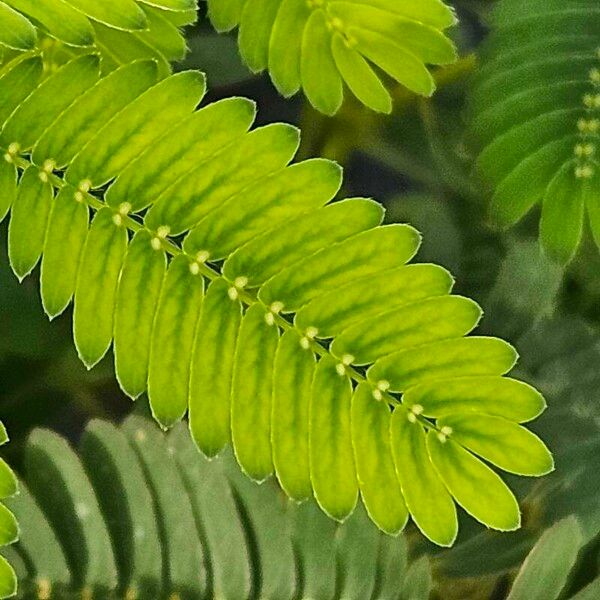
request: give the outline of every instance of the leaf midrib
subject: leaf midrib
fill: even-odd
[[[89,192],[81,192],[86,205],[96,212],[107,207],[116,214],[120,213],[96,196]],[[187,254],[180,246],[167,238],[159,238],[163,250],[172,257],[183,255],[194,261],[194,256]],[[121,215],[122,225],[134,233],[143,230],[154,236],[154,232],[129,215]],[[202,262],[195,261],[198,266],[198,273],[211,281],[222,278],[227,281],[221,273],[207,264]],[[236,288],[240,300],[248,307],[257,304],[263,304],[255,294],[246,289]],[[310,349],[317,355],[321,357],[330,357],[339,362],[324,346],[314,339],[306,338]],[[275,323],[284,331],[297,331],[293,324],[278,313],[271,312]],[[360,372],[350,365],[344,365],[346,373],[356,384],[368,382],[366,378]],[[23,156],[15,156],[12,160],[15,165],[24,171],[31,166],[39,167]],[[60,190],[68,184],[58,175],[52,173],[48,175],[48,180],[55,188]],[[382,398],[389,406],[393,407],[403,404],[400,400],[389,393],[382,391]],[[415,415],[417,419],[426,429],[438,431],[440,429],[434,423],[421,415]],[[268,307],[264,307],[268,311]]]

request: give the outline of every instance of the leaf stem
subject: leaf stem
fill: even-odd
[[[194,257],[189,255],[178,245],[168,238],[159,238],[163,250],[172,257],[186,255],[193,261]],[[83,199],[89,208],[97,212],[105,207],[114,208],[108,206],[102,199],[89,192],[81,192]],[[121,215],[122,225],[134,233],[143,230],[153,234],[144,224],[129,215]],[[196,262],[199,274],[211,281],[224,277],[218,270],[203,262]],[[245,289],[238,289],[238,297],[247,307],[257,303],[262,303],[255,292]],[[344,365],[345,373],[357,384],[368,382],[363,374],[350,365]],[[314,339],[308,339],[309,347],[314,353],[321,357],[332,356],[327,348]],[[284,331],[296,330],[293,324],[277,313],[271,313],[276,324]],[[47,180],[58,190],[64,188],[67,184],[64,179],[55,173],[50,173]],[[28,159],[23,156],[16,156],[11,160],[17,167],[23,170],[35,165]],[[401,400],[387,392],[382,392],[382,401],[385,400],[389,406],[393,408],[402,404]],[[415,415],[418,421],[427,429],[437,430],[435,424],[420,415]]]

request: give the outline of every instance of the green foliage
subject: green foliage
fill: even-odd
[[[13,567],[18,565],[12,559],[12,552],[13,548],[8,546],[19,539],[20,530],[16,516],[5,506],[9,499],[19,493],[19,487],[16,476],[4,460],[0,458],[0,499],[5,503],[0,503],[0,598],[8,598],[14,596],[17,590],[17,578]],[[0,421],[0,446],[8,443],[8,436],[4,426]]]
[[[3,217],[10,212],[10,262],[21,279],[41,258],[41,300],[51,318],[67,309],[74,297],[76,346],[88,367],[100,360],[112,344],[120,386],[133,397],[149,392],[153,415],[167,429],[187,412],[193,437],[207,457],[221,456],[208,465],[180,424],[166,437],[148,421],[128,420],[122,429],[94,420],[79,444],[79,459],[59,436],[37,431],[31,438],[23,471],[29,485],[15,502],[26,525],[19,548],[2,549],[24,582],[23,597],[426,597],[433,585],[442,599],[595,597],[600,512],[597,501],[597,470],[600,468],[597,333],[574,312],[588,305],[588,316],[597,321],[596,259],[581,255],[563,282],[562,265],[550,263],[535,242],[518,237],[533,221],[509,235],[484,230],[478,190],[468,178],[469,157],[461,143],[462,76],[477,65],[471,54],[454,67],[435,72],[441,90],[431,101],[388,86],[401,101],[393,118],[381,118],[351,102],[332,120],[308,111],[300,156],[312,153],[352,160],[349,188],[419,191],[399,198],[390,221],[417,223],[427,237],[418,260],[440,262],[458,275],[457,287],[444,268],[410,263],[418,243],[414,230],[405,226],[380,227],[381,207],[364,199],[333,201],[341,181],[338,168],[327,160],[290,165],[298,142],[297,130],[280,124],[253,130],[254,106],[240,97],[195,108],[204,90],[201,76],[185,73],[168,79],[165,63],[133,61],[137,55],[123,46],[121,69],[111,67],[101,43],[72,52],[66,44],[51,45],[39,26],[35,50],[2,52],[0,206]],[[26,297],[2,286],[2,412],[15,435],[45,421],[77,440],[77,422],[106,410],[122,415],[132,409],[117,391],[108,359],[90,376],[56,349],[61,330],[70,349],[69,321],[45,326],[51,344],[25,309],[3,311]],[[498,50],[515,67],[522,46],[538,54],[547,38],[566,64],[577,70],[582,24],[593,29],[596,10],[559,29],[590,5],[579,0],[565,4],[533,2],[518,7],[523,29],[506,25],[511,34]],[[234,36],[219,38],[215,68],[231,79],[216,80],[229,86],[237,80],[235,93],[274,94],[266,78],[241,84],[219,53],[238,58]],[[366,515],[385,532],[396,533],[409,518],[438,544],[451,545],[462,522],[456,549],[435,549],[410,525],[411,557],[427,553],[407,570],[404,539],[380,535]],[[477,37],[485,2],[456,0],[464,20],[455,38],[466,48]],[[487,159],[494,168],[539,135],[537,120]],[[273,473],[289,497],[314,498],[343,527],[319,513],[312,501],[299,506],[288,502],[272,477],[260,487],[240,475],[234,458],[254,480],[268,479]],[[356,64],[340,60],[338,37],[309,39],[315,55],[328,51],[354,75],[365,76]],[[534,92],[503,102],[503,128],[511,114],[539,110]],[[526,426],[546,405],[533,385],[547,397],[549,409],[531,426],[556,455],[556,470],[540,481],[511,474],[537,475],[553,468],[552,459]],[[557,12],[555,26],[537,29],[538,44],[527,37],[535,22],[529,11]],[[513,377],[503,377],[514,362],[516,351],[486,334],[506,336],[524,357]],[[514,67],[510,74],[521,83],[546,68],[536,58],[526,73]],[[457,503],[489,527],[521,530],[509,534],[487,531],[468,518],[462,518]],[[516,19],[515,2],[498,5],[496,23]],[[70,406],[50,386],[57,383],[78,393]],[[270,33],[254,13],[245,35]],[[569,185],[548,185],[563,200],[577,199]],[[37,282],[30,277],[19,291],[34,296]],[[271,97],[292,114],[299,105]],[[523,171],[523,187],[539,173]],[[201,51],[189,63],[204,68]],[[161,15],[184,18],[185,12],[163,11]],[[11,352],[30,352],[23,364]],[[581,80],[581,99],[592,82]]]
[[[519,375],[542,390],[548,402],[548,409],[535,425],[535,432],[551,441],[556,460],[556,471],[532,486],[519,487],[523,500],[523,528],[507,536],[464,529],[462,538],[456,547],[435,557],[434,566],[440,588],[452,599],[502,597],[508,594],[508,580],[519,567],[543,531],[570,515],[576,516],[578,523],[577,532],[565,537],[580,537],[575,553],[585,544],[588,548],[580,559],[561,598],[569,598],[596,575],[598,534],[600,530],[600,515],[597,502],[597,473],[600,457],[598,450],[598,379],[596,365],[600,359],[597,332],[580,318],[556,310],[558,287],[562,277],[560,268],[542,256],[536,241],[510,241],[496,280],[483,304],[492,320],[486,325],[511,336],[523,357],[519,367]],[[556,554],[560,564],[569,565],[567,545]],[[536,579],[541,597],[547,597],[540,583],[553,579],[551,574]],[[560,574],[560,567],[555,567],[548,572]],[[475,250],[469,245],[468,253]]]
[[[155,600],[161,598],[271,598],[275,599],[316,598],[427,600],[433,583],[427,558],[407,566],[407,545],[404,537],[390,538],[374,530],[363,511],[358,511],[345,525],[335,525],[311,504],[299,505],[286,499],[274,481],[258,486],[240,474],[230,451],[210,462],[198,453],[183,425],[164,435],[146,418],[131,415],[119,428],[98,419],[88,425],[76,454],[60,436],[48,430],[36,430],[30,435],[25,452],[25,471],[21,494],[9,502],[24,526],[16,551],[21,560],[21,597],[53,598],[102,597],[111,591],[111,597]]]
[[[407,264],[419,248],[419,235],[410,225],[380,225],[384,211],[375,201],[359,198],[332,202],[342,183],[341,168],[331,161],[317,159],[291,164],[300,140],[296,128],[280,123],[252,129],[256,107],[244,98],[230,98],[195,110],[205,93],[204,75],[190,70],[159,80],[155,62],[137,61],[102,76],[97,55],[85,53],[43,78],[40,57],[15,60],[0,79],[0,98],[6,98],[0,133],[3,215],[10,209],[8,244],[11,267],[21,280],[41,261],[41,294],[45,312],[54,319],[74,300],[74,340],[81,359],[91,369],[114,343],[116,373],[123,390],[134,399],[147,390],[154,418],[167,429],[189,412],[191,434],[206,456],[216,456],[230,441],[243,471],[260,482],[275,473],[288,495],[299,501],[313,495],[326,513],[341,522],[353,512],[360,493],[370,517],[384,532],[397,534],[410,516],[427,537],[440,545],[452,545],[458,526],[455,502],[488,527],[509,531],[520,526],[520,513],[513,493],[483,459],[511,473],[538,476],[553,470],[552,459],[544,444],[521,425],[541,414],[546,404],[535,388],[504,376],[516,363],[516,351],[501,339],[468,335],[478,324],[482,311],[472,300],[450,294],[453,282],[446,270],[431,264]]]
[[[565,263],[573,257],[581,241],[585,220],[589,222],[596,243],[600,246],[600,170],[597,158],[600,127],[600,58],[598,42],[600,34],[600,10],[594,0],[575,0],[571,2],[540,0],[524,3],[513,0],[502,0],[497,6],[491,35],[484,48],[482,66],[476,75],[471,98],[472,119],[471,132],[482,148],[477,161],[478,170],[494,190],[490,211],[494,220],[501,227],[513,226],[536,204],[541,203],[540,239],[546,252],[556,260]]]
[[[576,517],[571,515],[560,520],[542,532],[532,548],[525,556],[521,564],[510,573],[507,589],[501,596],[509,600],[555,600],[559,598],[571,600],[592,600],[597,598],[600,591],[600,579],[597,575],[597,568],[594,563],[597,559],[597,545],[586,546],[580,523]],[[520,550],[518,542],[513,542],[514,549]]]
[[[106,74],[122,65],[137,59],[152,59],[158,62],[161,73],[166,76],[170,71],[170,61],[183,59],[186,52],[186,42],[179,28],[196,20],[196,0],[105,0],[98,2],[91,0],[5,0],[0,3],[0,52],[4,51],[5,62],[23,52],[43,55],[48,67],[61,64],[70,57],[95,50],[102,55],[102,72]]]
[[[526,379],[535,382],[546,394],[550,407],[536,425],[536,432],[548,439],[552,439],[556,462],[556,471],[523,493],[524,529],[509,536],[494,535],[490,532],[477,532],[447,553],[439,555],[436,563],[437,571],[447,577],[446,586],[451,581],[475,577],[500,576],[519,565],[535,543],[541,532],[570,515],[576,516],[581,540],[579,546],[590,543],[594,546],[600,532],[600,513],[597,502],[596,477],[600,459],[598,444],[598,377],[594,366],[600,359],[596,332],[581,320],[570,317],[538,318],[533,307],[536,323],[518,336],[517,345],[525,355],[521,370]],[[495,308],[500,309],[500,286],[491,293]],[[506,290],[505,300],[510,301],[514,296],[512,287]],[[513,320],[522,325],[523,318],[515,309]],[[506,319],[509,311],[496,310],[499,316]],[[519,252],[518,261],[525,260],[525,253]],[[516,332],[514,323],[507,327]]]
[[[519,571],[508,596],[508,600],[555,600],[560,594],[565,584],[570,571],[574,564],[582,542],[580,530],[575,518],[571,517],[557,523],[543,534],[526,559]]]
[[[581,530],[576,518],[570,516],[560,521],[544,532],[521,566],[512,585],[507,600],[554,600],[560,597],[572,600],[594,600],[600,593],[600,577],[595,577],[589,572],[585,574],[586,584],[573,594],[572,587],[573,581],[576,577],[576,569],[581,567],[584,551]]]
[[[239,26],[239,46],[243,59],[253,72],[268,70],[274,84],[283,96],[292,96],[302,87],[312,106],[329,115],[336,113],[342,104],[345,84],[359,101],[375,111],[389,113],[392,109],[392,98],[384,83],[387,79],[396,81],[415,93],[430,96],[435,88],[435,82],[426,65],[442,65],[451,63],[457,58],[452,42],[443,34],[444,30],[456,23],[453,11],[440,0],[343,0],[208,0],[209,17],[217,31],[229,31]]]

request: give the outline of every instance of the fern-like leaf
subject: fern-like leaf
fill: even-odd
[[[542,203],[540,237],[545,250],[558,261],[567,262],[575,253],[581,238],[586,214],[596,241],[600,246],[600,166],[597,158],[600,124],[600,9],[594,0],[542,0],[524,3],[511,0],[503,0],[498,5],[492,33],[484,51],[483,65],[477,76],[471,100],[473,114],[472,133],[482,146],[478,159],[479,171],[494,189],[491,210],[494,220],[503,227],[511,226],[522,218],[535,204]]]
[[[4,50],[5,58],[11,59],[22,52],[40,54],[45,60],[47,68],[61,64],[67,59],[93,48],[102,55],[102,72],[107,73],[124,64],[141,59],[156,59],[163,76],[170,72],[170,61],[182,59],[186,51],[185,40],[179,28],[196,21],[196,0],[104,0],[100,2],[93,0],[5,0],[0,3],[0,50]]]
[[[362,103],[376,111],[387,113],[392,111],[392,99],[382,79],[393,79],[416,93],[428,96],[434,92],[435,83],[426,65],[441,65],[453,62],[456,57],[454,46],[442,32],[456,22],[452,10],[439,0],[273,0],[208,0],[209,15],[214,26],[218,31],[228,31],[239,26],[239,43],[242,57],[252,71],[259,72],[268,69],[273,83],[284,96],[291,96],[302,88],[313,106],[326,114],[335,114],[342,104],[344,83]]]
[[[519,424],[535,418],[545,407],[541,395],[526,384],[504,377],[517,360],[514,348],[499,339],[467,336],[476,326],[482,313],[473,301],[451,294],[452,278],[443,268],[427,264],[407,264],[417,251],[420,236],[410,225],[381,225],[384,209],[372,200],[357,198],[333,202],[343,180],[340,167],[321,158],[291,164],[300,140],[296,128],[279,123],[251,130],[256,107],[244,98],[231,98],[195,110],[206,90],[202,74],[188,70],[158,81],[155,63],[140,60],[101,77],[96,55],[85,55],[72,60],[39,83],[40,58],[20,59],[0,80],[0,98],[8,98],[0,134],[3,215],[11,207],[8,241],[10,262],[18,278],[28,276],[41,258],[41,291],[44,308],[52,319],[74,301],[74,339],[81,359],[91,369],[114,343],[117,376],[124,391],[134,399],[147,390],[154,417],[168,428],[189,412],[190,430],[200,450],[213,457],[231,441],[241,468],[258,481],[275,473],[288,494],[299,501],[314,496],[326,513],[341,521],[353,512],[360,492],[371,519],[383,530],[394,535],[403,528],[410,514],[427,537],[440,544],[452,544],[457,528],[455,501],[488,526],[504,530],[519,527],[519,509],[510,489],[477,455],[507,471],[538,476],[552,469],[552,458],[542,442]]]
[[[24,526],[16,551],[22,565],[19,573],[23,598],[37,591],[39,598],[99,597],[112,591],[111,597],[148,599],[163,598],[270,598],[278,600],[297,598],[371,598],[384,600],[428,597],[432,580],[426,558],[407,567],[407,546],[404,537],[388,538],[373,528],[362,510],[342,526],[334,524],[313,506],[287,502],[274,482],[259,487],[241,475],[229,451],[212,462],[199,455],[183,425],[164,435],[147,419],[132,415],[118,428],[104,421],[92,421],[85,430],[77,454],[62,437],[47,430],[34,430],[26,444],[23,493],[9,502]],[[414,588],[423,590],[418,596],[409,592]]]

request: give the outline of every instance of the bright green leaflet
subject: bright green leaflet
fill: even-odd
[[[44,245],[44,253],[42,259],[40,282],[42,301],[44,309],[49,317],[53,318],[62,313],[69,304],[75,291],[80,257],[88,234],[89,210],[86,205],[75,200],[75,190],[69,186],[65,186],[52,202]]]
[[[43,67],[42,62],[39,57],[32,57],[20,61],[13,65],[0,79],[0,118],[4,124],[15,108],[20,105],[35,88],[39,83]]]
[[[177,127],[166,134],[158,146],[150,147],[124,170],[110,188],[106,198],[108,204],[115,207],[124,202],[129,202],[132,210],[141,209],[151,204],[159,193],[202,162],[221,150],[222,146],[226,145],[249,129],[255,116],[254,105],[245,99],[233,98],[223,100],[210,105],[192,114]]]
[[[15,571],[9,562],[2,556],[0,556],[0,597],[6,598],[14,596],[17,590],[17,576],[15,575]]]
[[[407,412],[401,407],[394,411],[391,421],[390,440],[397,475],[408,510],[417,527],[432,541],[442,546],[451,546],[457,535],[458,525],[455,506],[450,495],[445,488],[430,460],[426,446],[426,435],[422,426],[417,423],[414,413]]]
[[[159,10],[145,5],[143,9],[147,19],[148,25],[147,29],[134,34],[140,41],[156,49],[156,51],[169,61],[179,61],[183,59],[187,52],[187,46],[185,40],[181,35],[179,31],[166,17],[164,9]]]
[[[365,231],[311,255],[302,261],[283,270],[264,284],[259,290],[259,299],[266,304],[282,302],[284,312],[294,312],[311,300],[324,292],[349,282],[383,270],[404,264],[413,256],[417,249],[419,242],[418,234],[412,227],[401,225],[387,225]],[[376,248],[382,255],[375,256]]]
[[[377,112],[392,113],[392,98],[367,61],[358,51],[349,47],[341,35],[335,34],[332,43],[332,53],[337,69],[353,94],[364,104],[371,107]]]
[[[4,505],[0,505],[0,545],[4,546],[15,542],[18,538],[18,526],[14,516]]]
[[[358,484],[356,479],[351,438],[350,411],[352,390],[350,380],[344,372],[339,373],[332,357],[320,360],[315,372],[309,411],[310,418],[309,448],[311,479],[316,500],[326,513],[336,520],[344,521],[353,511],[357,500]]]
[[[191,505],[181,501],[187,494],[183,479],[177,468],[177,464],[173,456],[168,452],[164,437],[154,425],[146,419],[131,415],[124,422],[122,428],[137,454],[154,500],[155,511],[161,533],[161,542],[166,548],[166,562],[168,562],[168,580],[163,585],[175,591],[205,594],[207,588],[205,561],[199,533],[196,528]]]
[[[453,441],[451,432],[442,428],[441,433],[437,434],[431,431],[427,434],[427,447],[431,460],[443,482],[457,502],[470,514],[490,527],[504,531],[516,530],[520,525],[520,514],[517,502],[511,491],[496,473],[462,447]],[[446,432],[451,436],[448,440]]]
[[[363,383],[357,387],[352,399],[351,416],[352,436],[358,483],[363,501],[370,516],[380,529],[394,535],[403,529],[408,518],[408,514],[399,481],[397,480],[391,451],[390,430],[391,413],[386,403],[373,401],[372,392],[367,384]],[[377,441],[373,444],[373,432]]]
[[[82,251],[74,297],[74,338],[79,355],[88,368],[92,367],[104,356],[110,345],[113,336],[114,316],[114,306],[119,277],[127,247],[127,234],[123,227],[115,223],[114,216],[109,209],[105,208],[97,213],[92,223]]]
[[[204,454],[211,458],[217,455],[231,440],[230,426],[231,404],[231,385],[235,351],[241,318],[242,306],[238,299],[231,299],[228,294],[229,286],[225,280],[217,279],[210,284],[203,302],[194,347],[190,376],[189,417],[190,430],[197,445]]]
[[[373,382],[387,381],[390,385],[389,389],[396,391],[404,391],[416,384],[432,379],[441,379],[447,377],[457,377],[461,375],[500,375],[506,373],[514,365],[517,356],[515,350],[505,342],[493,338],[471,337],[431,343],[409,350],[391,354],[377,362],[367,373],[368,379]]]
[[[66,172],[65,179],[78,187],[83,181],[89,181],[88,187],[98,187],[104,184],[126,167],[128,163],[150,144],[155,141],[175,123],[192,112],[204,95],[205,88],[204,77],[196,72],[189,71],[174,75],[159,83],[138,97],[104,126],[96,134],[77,155]],[[151,114],[160,115],[157,122],[148,120]],[[123,143],[129,139],[129,144]]]
[[[267,314],[263,307],[256,305],[248,310],[241,323],[236,349],[235,362],[232,378],[231,433],[236,456],[243,470],[252,478],[261,481],[272,473],[271,432],[272,374],[278,340],[278,329],[266,320]]]
[[[223,273],[231,282],[239,276],[247,277],[249,286],[261,285],[280,270],[293,264],[306,254],[319,251],[334,243],[341,241],[355,234],[380,224],[383,215],[381,206],[371,200],[361,199],[348,199],[329,205],[310,213],[299,216],[275,232],[271,230],[253,239],[230,255],[223,267]],[[344,218],[340,223],[340,216],[343,212]]]
[[[0,499],[4,499],[12,496],[18,493],[18,487],[16,478],[12,470],[3,459],[0,459]]]
[[[26,171],[19,183],[18,192],[12,206],[8,237],[9,257],[14,272],[21,279],[31,272],[39,260],[44,244],[47,223],[52,204],[53,187],[40,177],[40,172],[33,166]]]
[[[21,103],[5,122],[0,134],[0,143],[4,148],[11,144],[17,144],[19,149],[23,151],[32,148],[48,126],[78,97],[98,80],[99,57],[94,55],[86,55],[69,62],[51,76],[47,78]]]
[[[142,29],[146,26],[147,22],[144,14],[140,7],[132,0],[107,0],[100,5],[93,0],[69,0],[69,4],[94,19],[118,29],[129,30],[135,30]]]
[[[313,159],[308,161],[297,163],[272,175],[255,186],[251,186],[242,191],[231,200],[213,211],[202,220],[186,239],[186,245],[190,252],[200,251],[205,252],[214,260],[222,259],[260,234],[270,230],[273,222],[287,220],[321,207],[335,197],[341,185],[341,173],[339,167],[330,161],[319,159]]]
[[[460,442],[464,446],[493,464],[509,472],[524,475],[542,475],[552,471],[554,467],[552,456],[544,444],[533,433],[511,421],[499,417],[484,415],[455,414],[438,420],[442,428],[447,427],[451,429],[453,439]],[[508,443],[503,444],[502,440]]]
[[[442,379],[409,387],[403,397],[404,404],[410,407],[417,405],[422,407],[422,415],[430,417],[446,417],[458,413],[482,413],[506,418],[518,423],[530,421],[539,415],[545,408],[545,401],[536,389],[523,382],[509,378],[493,376],[474,376],[451,379]]]
[[[146,4],[157,7],[172,11],[184,11],[193,10],[196,4],[194,0],[141,0]]]
[[[354,356],[353,364],[362,365],[371,363],[395,350],[423,345],[437,340],[454,338],[469,333],[477,324],[481,316],[481,310],[475,302],[459,296],[442,296],[407,305],[395,310],[386,312],[350,327],[337,337],[331,347],[332,354],[340,359],[347,354]]]
[[[309,440],[309,410],[311,398],[311,389],[315,366],[315,356],[301,345],[301,337],[295,331],[287,331],[281,338],[277,348],[273,375],[272,424],[271,438],[273,454],[273,462],[279,482],[288,495],[296,501],[308,500],[312,494],[308,448]]]
[[[90,22],[85,16],[68,4],[51,0],[9,0],[9,4],[23,14],[38,21],[54,36],[59,40],[70,45],[83,47],[92,45],[94,41],[93,30]]]
[[[148,61],[140,61],[123,67],[99,81],[76,100],[67,112],[63,113],[41,137],[35,146],[32,156],[34,164],[42,166],[46,160],[54,161],[56,167],[65,167],[79,151],[107,121],[111,120],[118,112],[157,81],[155,63]]]
[[[352,324],[368,317],[376,316],[380,311],[374,304],[375,298],[386,297],[386,307],[390,309],[425,298],[443,295],[449,293],[453,284],[453,279],[449,273],[436,265],[414,264],[388,270],[350,282],[335,290],[316,298],[301,308],[296,315],[295,323],[301,330],[313,325],[318,331],[318,337],[324,338],[337,336]]]
[[[114,320],[114,347],[116,375],[122,388],[130,397],[135,398],[142,394],[146,387],[151,349],[153,317],[156,311],[166,270],[166,257],[163,251],[153,249],[149,234],[140,230],[134,237],[127,250],[119,282]]]
[[[195,168],[164,191],[144,218],[146,226],[153,229],[166,226],[173,235],[187,231],[200,222],[205,217],[250,184],[279,170],[289,163],[298,149],[299,133],[296,128],[285,124],[272,124],[255,130],[224,148],[205,162],[194,164]],[[186,249],[193,253],[204,250],[195,246],[191,238],[190,242],[185,241]]]
[[[310,8],[308,3],[297,2],[296,0],[282,0],[272,30],[268,50],[268,67],[273,82],[279,91],[286,97],[294,94],[301,88],[300,60],[301,62],[302,41],[305,24],[310,15]],[[211,19],[216,26],[215,19],[211,17]]]
[[[301,79],[303,88],[309,101],[327,115],[333,115],[339,110],[343,101],[343,84],[342,79],[337,69],[330,45],[330,32],[328,28],[328,19],[326,13],[321,10],[316,10],[309,17],[303,34],[301,54]]]
[[[185,257],[181,256],[171,262],[163,285],[154,318],[150,349],[148,375],[148,393],[153,414],[162,427],[169,427],[181,419],[187,409],[189,389],[189,374],[195,331],[204,292],[204,280],[190,268],[190,263]]]

